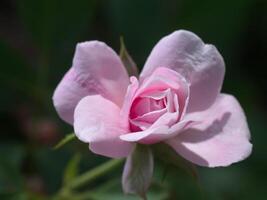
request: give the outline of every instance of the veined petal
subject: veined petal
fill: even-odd
[[[97,41],[91,41],[89,42],[79,43],[76,48],[72,68],[67,73],[61,81],[54,92],[53,99],[54,105],[58,113],[62,119],[71,124],[73,123],[73,116],[74,110],[78,102],[85,96],[98,94],[110,100],[119,106],[121,106],[124,98],[125,93],[129,83],[129,79],[126,70],[117,54],[109,47],[104,43]]]

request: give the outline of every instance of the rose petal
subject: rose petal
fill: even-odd
[[[215,100],[221,89],[224,76],[225,68],[223,59],[217,49],[212,45],[204,44],[202,40],[198,36],[193,33],[188,31],[180,30],[173,33],[161,39],[153,49],[145,64],[144,68],[140,75],[140,79],[141,81],[150,76],[158,67],[164,67],[172,69],[178,72],[188,80],[191,84],[190,91],[190,97],[188,111],[191,112],[208,108]]]
[[[181,133],[181,131],[182,131],[189,127],[193,122],[191,121],[182,121],[170,127],[166,125],[156,126],[152,126],[144,131],[134,132],[122,135],[120,137],[122,140],[130,142],[136,142],[146,144],[152,144],[156,143],[172,138]]]
[[[150,93],[149,92],[154,90],[155,91],[163,90],[171,88],[175,90],[181,90],[179,91],[186,94],[184,95],[188,95],[188,84],[184,77],[175,71],[167,68],[161,67],[160,67],[156,69],[155,70],[150,76],[143,80],[142,84],[141,84],[136,96],[143,95],[146,93]]]
[[[152,90],[173,89],[178,95],[179,107],[179,111],[181,114],[183,116],[187,109],[187,107],[189,96],[189,84],[185,79],[185,78],[175,71],[165,68],[160,67],[156,69],[150,77],[144,80],[139,89],[136,95],[138,95],[146,92]]]
[[[120,108],[115,104],[99,95],[91,95],[83,98],[78,104],[75,110],[74,117],[74,128],[76,136],[82,141],[90,143],[90,148],[94,153],[114,158],[123,157],[127,156],[130,152],[132,148],[132,144],[121,140],[118,136],[128,132],[127,125],[121,123],[120,114]]]
[[[128,87],[126,94],[124,103],[122,107],[121,114],[122,118],[126,121],[128,121],[128,120],[130,109],[135,99],[136,98],[140,96],[141,97],[147,94],[150,94],[153,90],[157,91],[159,90],[163,90],[171,88],[175,90],[179,93],[179,104],[180,108],[179,108],[181,112],[185,112],[189,95],[189,85],[185,79],[178,73],[172,70],[165,68],[157,68],[150,77],[143,81],[141,85],[139,87],[139,83],[138,81],[135,77],[131,77],[131,83]]]
[[[141,95],[141,97],[151,98],[155,100],[159,100],[162,99],[167,96],[167,95],[170,91],[170,89],[165,89],[167,90],[159,91],[154,92],[154,91],[150,93]]]
[[[189,85],[185,78],[175,71],[166,68],[158,67],[152,74],[152,75],[143,81],[133,98],[140,96],[146,95],[147,92],[148,94],[152,91],[157,91],[161,90],[172,89],[177,93],[178,93],[179,103],[179,109],[181,113],[185,113],[185,112],[187,108],[187,103],[189,96]]]
[[[171,93],[170,89],[169,89],[162,91],[158,91],[155,93],[141,95],[142,98],[139,98],[135,100],[131,107],[132,107],[130,115],[131,121],[131,122],[140,121],[145,121],[151,123],[155,122],[162,114],[166,113],[166,111],[170,112],[174,112],[172,110],[173,104],[173,100],[171,97]],[[168,99],[167,103],[164,103],[163,99],[165,98],[169,98]],[[154,101],[157,100],[158,102]]]
[[[165,107],[164,109],[153,111],[145,114],[141,116],[139,116],[133,119],[130,119],[130,122],[134,125],[141,128],[143,130],[148,128],[160,117],[167,112],[167,110]]]
[[[193,113],[186,116],[186,120],[201,121],[203,123],[194,124],[191,128],[184,132],[179,134],[175,139],[168,140],[167,143],[175,149],[177,153],[184,157],[186,159],[198,165],[211,167],[226,166],[244,159],[251,153],[252,145],[249,141],[250,135],[245,116],[242,109],[236,99],[230,95],[222,94],[217,99],[215,103],[207,111]]]
[[[134,118],[140,116],[141,116],[146,113],[150,112],[150,106],[151,102],[150,99],[146,98],[141,98],[137,99],[132,103],[131,108],[135,108],[133,109],[131,109],[130,114],[130,118]]]
[[[134,98],[139,87],[139,83],[136,77],[132,76],[130,79],[131,84],[128,86],[124,101],[123,105],[121,109],[120,115],[125,124],[129,122],[129,114],[131,106],[134,100]]]
[[[115,103],[119,106],[121,106],[123,101],[126,90],[129,83],[129,78],[125,69],[120,59],[114,51],[104,43],[96,41],[91,41],[89,42],[79,43],[76,48],[72,67],[60,82],[55,91],[53,97],[54,105],[58,113],[62,119],[71,124],[73,123],[73,112],[78,102],[85,96],[99,94]]]

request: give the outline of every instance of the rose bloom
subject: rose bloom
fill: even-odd
[[[103,42],[95,41],[84,42],[77,45],[72,66],[57,87],[53,97],[54,105],[61,118],[74,126],[76,136],[82,141],[89,144],[89,148],[94,153],[114,158],[127,157],[131,152],[135,143],[148,144],[153,144],[161,142],[168,144],[180,155],[195,164],[208,167],[225,166],[244,159],[251,153],[252,145],[249,141],[250,134],[244,113],[239,103],[233,96],[220,93],[225,73],[225,65],[222,57],[216,48],[212,45],[206,44],[196,35],[190,31],[179,30],[161,39],[153,49],[144,66],[139,78],[133,76],[129,78],[126,70],[118,55]]]

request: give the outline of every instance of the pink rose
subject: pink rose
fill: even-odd
[[[135,143],[150,144],[161,142],[168,144],[179,154],[186,159],[198,165],[211,167],[226,166],[246,158],[251,152],[250,134],[244,113],[238,102],[233,96],[220,93],[225,71],[224,61],[217,49],[213,46],[205,44],[198,36],[188,31],[180,30],[162,38],[154,48],[147,60],[138,81],[137,77],[129,77],[118,55],[104,43],[96,41],[85,42],[77,45],[73,61],[73,65],[62,80],[56,89],[53,98],[55,107],[62,119],[74,126],[75,133],[80,140],[89,144],[90,150],[97,154],[115,158],[128,156]]]

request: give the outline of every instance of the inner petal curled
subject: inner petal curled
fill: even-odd
[[[177,122],[179,118],[179,107],[178,96],[174,92],[172,89],[169,88],[164,90],[158,91],[149,92],[148,94],[144,94],[134,100],[130,112],[130,120],[129,118],[131,132],[132,131],[137,131],[144,130],[148,128],[153,124],[158,121],[161,117],[167,113],[177,113],[177,118],[174,120]]]

